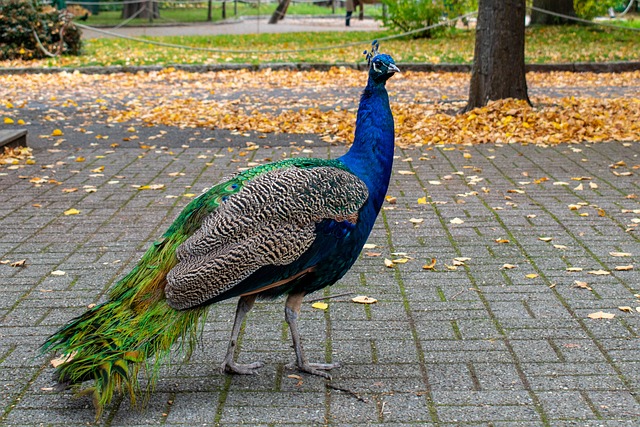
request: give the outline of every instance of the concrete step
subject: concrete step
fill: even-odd
[[[16,130],[12,130],[4,129],[0,131],[0,147],[4,147],[6,146],[11,148],[21,146],[27,146],[27,129]]]

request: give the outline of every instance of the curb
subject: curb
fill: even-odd
[[[367,66],[363,63],[264,63],[262,64],[225,64],[193,65],[189,64],[134,66],[113,66],[63,67],[52,67],[48,68],[30,67],[12,67],[0,69],[0,75],[15,74],[52,74],[64,72],[76,72],[84,74],[101,74],[130,73],[160,71],[168,68],[197,73],[233,70],[243,70],[256,71],[268,69],[275,70],[325,71],[335,67],[344,67],[360,70],[364,70]],[[526,71],[546,73],[553,72],[576,72],[615,73],[640,71],[640,61],[622,61],[618,62],[596,63],[585,62],[548,64],[525,64]],[[471,72],[472,64],[460,64],[402,63],[397,64],[404,71],[427,72]]]

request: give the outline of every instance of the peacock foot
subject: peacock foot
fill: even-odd
[[[286,365],[285,368],[292,370],[298,370],[310,374],[319,376],[331,380],[331,375],[325,371],[340,367],[340,363],[310,363],[298,364],[294,362]]]
[[[226,361],[222,364],[220,369],[222,373],[228,373],[244,375],[252,375],[257,374],[259,369],[264,366],[263,362],[259,361],[248,364],[239,364],[233,361]]]

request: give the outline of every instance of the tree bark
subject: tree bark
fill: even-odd
[[[126,3],[123,5],[122,16],[123,19],[127,19],[133,16],[137,18],[150,19],[155,19],[160,18],[158,3],[149,1],[148,2],[144,2]]]
[[[287,10],[291,0],[280,0],[280,1],[277,7],[268,22],[270,24],[277,24],[279,20],[281,20],[285,17],[286,13]]]
[[[569,16],[576,16],[573,3],[573,0],[533,0],[533,6],[542,9]],[[538,25],[558,25],[572,23],[568,19],[559,17],[534,10],[532,10],[531,19],[531,24]]]
[[[476,37],[468,104],[461,112],[466,112],[485,105],[491,100],[510,98],[526,100],[530,104],[527,88],[525,73],[524,48],[525,36],[525,0],[480,0],[476,31]]]

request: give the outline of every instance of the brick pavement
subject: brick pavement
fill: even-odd
[[[221,375],[217,369],[225,350],[235,306],[231,301],[213,306],[199,347],[188,364],[166,366],[144,410],[131,410],[128,399],[116,399],[99,424],[110,426],[191,425],[232,426],[390,425],[495,426],[636,426],[640,419],[640,331],[639,271],[616,271],[615,266],[636,264],[640,250],[637,237],[638,201],[626,196],[640,193],[637,179],[640,143],[605,143],[546,147],[523,145],[446,146],[399,150],[389,193],[398,201],[386,205],[370,239],[381,256],[363,256],[345,278],[318,297],[354,292],[379,299],[376,305],[357,305],[346,296],[328,300],[329,310],[321,311],[304,304],[301,328],[310,359],[343,362],[330,382],[302,374],[299,380],[283,367],[293,359],[281,301],[260,303],[250,314],[241,338],[240,361],[265,360],[261,374],[247,377]],[[250,163],[292,155],[339,156],[345,148],[326,146],[315,135],[267,135],[263,140],[219,131],[154,127],[139,131],[155,148],[141,149],[138,144],[121,142],[128,125],[82,124],[83,117],[69,117],[68,128],[80,126],[111,136],[91,143],[65,132],[66,141],[54,147],[55,138],[37,138],[52,126],[40,117],[49,109],[46,102],[30,113],[30,137],[37,163],[14,170],[0,167],[0,261],[26,259],[26,268],[0,264],[0,426],[84,425],[94,420],[90,399],[51,391],[51,369],[36,347],[60,325],[103,297],[109,286],[131,268],[148,245],[163,232],[190,198],[222,176]],[[612,320],[591,320],[587,315],[601,310],[616,315]],[[138,190],[131,185],[165,184],[162,190]],[[256,151],[243,151],[247,138],[261,143]],[[59,183],[32,183],[33,176],[54,178]],[[409,258],[389,269],[383,259]],[[433,258],[437,260],[434,271],[421,268]],[[632,257],[613,257],[610,252],[629,252]],[[591,290],[575,287],[575,280],[586,282]],[[63,215],[70,207],[80,210],[79,215]],[[631,306],[635,312],[623,313],[618,306]],[[622,160],[627,164],[614,170],[609,166]],[[607,275],[588,274],[597,270],[608,271]],[[214,133],[217,141],[205,140]]]

